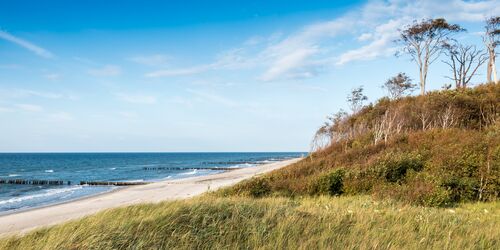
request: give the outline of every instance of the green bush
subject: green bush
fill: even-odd
[[[478,199],[479,184],[476,179],[464,177],[460,178],[460,177],[453,176],[446,179],[442,182],[441,186],[448,191],[449,195],[449,199],[453,202],[470,201],[474,201]]]
[[[263,178],[257,178],[250,182],[249,194],[251,195],[251,196],[256,198],[261,197],[267,196],[271,191],[271,189],[267,179]]]
[[[437,188],[432,192],[428,194],[425,195],[422,200],[421,205],[432,207],[448,207],[455,203],[454,202],[451,198],[450,196],[450,192],[441,188]]]
[[[398,155],[389,154],[384,157],[374,166],[379,176],[385,178],[386,181],[391,182],[400,182],[404,180],[408,171],[412,170],[417,172],[423,170],[424,164],[421,155],[412,153],[403,153]]]
[[[341,169],[337,169],[329,173],[321,176],[317,179],[315,181],[311,186],[312,187],[311,192],[312,194],[331,195],[331,196],[340,195],[344,192],[343,187],[343,179],[345,174],[345,170]]]

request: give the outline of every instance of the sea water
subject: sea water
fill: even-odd
[[[8,213],[41,206],[54,204],[107,192],[117,188],[113,186],[95,186],[79,185],[79,181],[123,181],[127,182],[140,181],[150,182],[212,174],[222,172],[221,170],[211,170],[202,168],[232,168],[253,167],[260,164],[268,163],[302,156],[305,153],[295,152],[285,153],[0,153],[0,180],[12,179],[35,180],[59,180],[72,183],[68,185],[24,185],[0,184],[0,214]]]

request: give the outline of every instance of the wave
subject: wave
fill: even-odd
[[[138,179],[134,180],[127,180],[123,182],[132,182],[130,183],[139,182],[144,182],[144,179]]]
[[[8,177],[16,177],[20,176],[20,174],[9,174]]]
[[[245,163],[243,164],[232,165],[227,168],[244,168],[249,167],[253,167],[257,164],[251,163]]]
[[[11,203],[22,202],[28,200],[52,196],[54,195],[61,194],[69,192],[71,192],[71,193],[75,191],[84,188],[81,186],[77,186],[73,187],[57,189],[51,189],[47,190],[43,193],[30,195],[19,197],[9,199],[0,201],[0,205],[8,204]]]
[[[193,175],[197,173],[197,171],[195,168],[193,171],[185,173],[181,173],[180,175]]]
[[[116,170],[116,167],[112,167],[114,168],[108,168],[111,170]]]
[[[49,170],[45,170],[46,173],[53,173],[55,171],[51,169]]]

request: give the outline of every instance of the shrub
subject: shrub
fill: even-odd
[[[342,169],[336,169],[336,170],[321,176],[317,179],[313,180],[315,181],[311,186],[311,194],[331,195],[332,196],[336,195],[340,195],[344,192],[343,187],[343,178],[346,172]]]
[[[391,182],[400,182],[404,180],[407,172],[411,170],[416,171],[420,171],[424,168],[424,163],[421,155],[413,153],[402,153],[397,155],[389,154],[385,155],[380,161],[375,164],[374,168],[380,177],[384,177],[386,181]]]
[[[453,202],[470,201],[474,201],[478,199],[479,184],[476,179],[464,177],[453,176],[445,179],[440,186],[449,192],[449,199]]]
[[[256,198],[266,196],[271,192],[271,189],[267,179],[263,178],[256,178],[252,182],[248,183],[250,184],[249,193],[251,196]]]

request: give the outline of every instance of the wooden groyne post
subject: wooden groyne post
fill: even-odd
[[[71,181],[53,180],[39,180],[33,179],[35,180],[17,179],[0,179],[0,184],[6,184],[25,185],[71,185]]]

